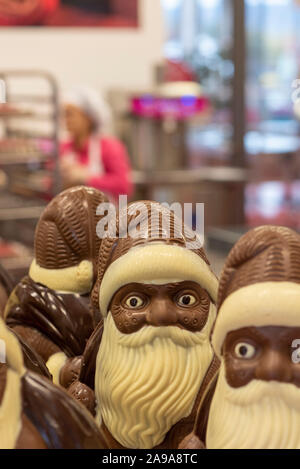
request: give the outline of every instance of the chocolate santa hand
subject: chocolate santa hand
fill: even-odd
[[[5,344],[5,363],[0,363],[0,449],[106,449],[106,444],[89,413],[61,388],[53,385],[49,380],[25,369],[21,347],[15,335],[6,326],[0,318],[0,341]]]
[[[193,433],[192,433],[186,437],[179,445],[178,449],[182,449],[180,450],[187,449],[193,449],[191,450],[200,449],[205,449],[205,446],[203,442]]]
[[[60,381],[60,385],[67,389],[78,379],[81,367],[82,361],[82,356],[78,357],[72,358],[67,359],[67,360],[63,366],[60,371],[60,375],[59,379]]]
[[[69,387],[68,392],[75,400],[79,402],[93,415],[95,415],[95,396],[94,391],[84,384],[76,380],[77,381],[73,382],[71,386]]]

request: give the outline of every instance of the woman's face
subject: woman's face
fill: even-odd
[[[64,107],[64,115],[66,127],[68,131],[71,135],[75,136],[92,133],[93,124],[89,117],[78,107],[74,105],[70,104],[66,104]]]

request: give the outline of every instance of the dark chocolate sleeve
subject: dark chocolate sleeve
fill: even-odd
[[[28,371],[22,378],[23,410],[26,416],[36,428],[42,436],[48,449],[103,449],[107,448],[105,441],[100,430],[84,407],[71,398],[66,391],[54,385],[46,379]]]
[[[29,346],[24,339],[20,336],[14,331],[12,331],[16,336],[20,342],[23,354],[24,364],[27,369],[43,376],[44,376],[52,381],[52,376],[49,371],[43,359],[33,350]]]

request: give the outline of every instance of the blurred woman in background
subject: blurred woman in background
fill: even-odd
[[[128,154],[123,144],[115,138],[104,136],[103,131],[110,121],[110,110],[105,102],[95,90],[85,87],[76,87],[65,96],[64,107],[64,114],[66,126],[70,138],[61,144],[61,161],[60,165],[63,187],[66,188],[82,184],[96,188],[107,194],[112,200],[117,201],[119,195],[131,195],[132,187]]]

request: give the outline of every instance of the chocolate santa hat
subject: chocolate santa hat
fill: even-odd
[[[218,281],[211,268],[199,239],[172,211],[158,203],[147,201],[139,201],[131,204],[118,214],[116,236],[108,236],[103,239],[99,253],[98,276],[92,296],[92,300],[95,307],[99,307],[103,316],[107,315],[110,302],[114,294],[123,286],[130,283],[150,282],[154,280],[164,282],[189,280],[199,283],[209,294],[212,302],[216,303],[218,285]]]
[[[300,326],[300,236],[294,231],[288,228],[271,226],[263,226],[250,231],[240,239],[230,252],[224,267],[220,280],[218,298],[218,315],[213,332],[212,341],[216,352],[220,355],[223,342],[228,332],[246,327],[281,326]]]

